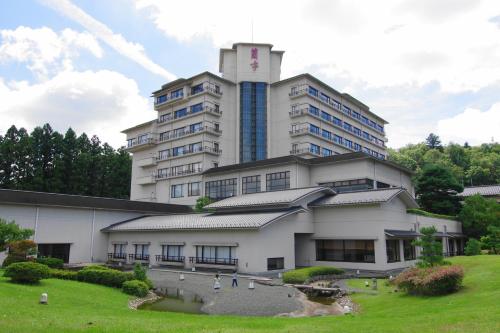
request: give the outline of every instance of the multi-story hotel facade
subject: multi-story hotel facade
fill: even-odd
[[[220,77],[207,71],[187,79],[179,79],[162,86],[160,90],[153,92],[154,106],[159,115],[156,119],[123,131],[127,136],[127,148],[133,155],[131,199],[193,205],[198,197],[206,195],[206,186],[203,181],[203,172],[215,167],[256,161],[283,156],[294,155],[306,158],[324,157],[351,152],[363,152],[382,160],[386,158],[385,120],[370,111],[369,107],[347,94],[341,93],[309,74],[304,74],[281,80],[281,64],[284,51],[272,51],[272,45],[262,44],[236,43],[231,49],[220,49]]]

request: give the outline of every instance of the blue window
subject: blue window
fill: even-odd
[[[379,154],[379,158],[381,159],[385,159],[385,155],[383,154]]]
[[[371,154],[371,150],[369,148],[365,147],[364,148],[363,146],[362,151],[366,153]]]
[[[319,109],[311,105],[309,105],[309,113],[310,113],[316,116],[319,116]]]
[[[344,145],[349,148],[352,149],[353,147],[353,142],[351,140],[345,139],[344,141]]]
[[[351,116],[354,118],[359,120],[360,118],[360,114],[357,112],[352,110]]]
[[[377,124],[377,130],[383,133],[384,131],[384,127],[380,125]]]
[[[341,103],[334,99],[332,99],[331,102],[332,105],[339,110],[341,109]]]
[[[176,98],[183,97],[183,88],[181,88],[171,92],[171,98]]]
[[[341,127],[342,126],[342,122],[339,118],[335,117],[333,117],[333,124]]]
[[[349,131],[352,131],[352,127],[349,123],[345,122],[344,123],[344,127],[343,125],[344,129],[345,129]]]
[[[266,159],[267,155],[267,84],[262,82],[240,82],[240,163]]]
[[[320,128],[312,124],[310,124],[310,129],[309,129],[311,133],[318,134],[319,136],[320,132]]]
[[[174,118],[178,118],[183,117],[187,115],[187,108],[183,108],[183,109],[178,110],[174,112]]]
[[[322,131],[322,137],[327,138],[329,140],[331,140],[331,132],[328,131],[324,129]]]
[[[334,135],[334,142],[340,144],[342,144],[343,140],[343,138],[342,137],[338,135]]]
[[[320,152],[320,148],[319,146],[314,144],[310,144],[310,151],[315,154],[318,154],[319,156]]]
[[[310,86],[309,85],[308,92],[309,94],[314,96],[318,97],[318,90]]]
[[[370,120],[370,126],[374,128],[376,128],[376,123],[375,122]]]
[[[357,128],[358,127],[353,127],[352,129],[353,133],[359,136],[363,135],[361,133],[361,129]]]
[[[362,122],[369,125],[369,121],[367,117],[363,116],[362,115],[361,120]]]
[[[329,122],[331,122],[332,116],[326,112],[325,111],[321,111],[321,118]]]
[[[354,143],[354,150],[357,151],[361,151],[361,147],[362,149],[361,145],[357,144],[359,143]]]
[[[199,131],[203,128],[202,123],[203,122],[198,122],[200,123],[191,124],[190,127],[190,132],[195,132]]]
[[[198,93],[203,92],[204,88],[203,90],[203,83],[197,85],[192,87],[191,90],[191,95],[197,94]]]
[[[350,115],[351,113],[351,109],[348,107],[344,105],[342,105],[342,111],[347,114]]]
[[[325,156],[331,156],[332,154],[332,150],[326,148],[322,148],[322,155]]]
[[[202,150],[202,143],[200,142],[196,142],[198,143],[189,144],[189,150],[187,151],[192,152],[198,152]]]
[[[363,132],[362,134],[363,138],[364,138],[368,140],[370,140],[370,134],[364,131]]]
[[[199,112],[203,110],[203,103],[197,103],[199,104],[192,105],[190,108],[191,113],[194,113]]]
[[[331,98],[327,95],[323,93],[320,94],[320,99],[325,102],[328,103],[330,99]]]
[[[375,151],[371,151],[372,155],[372,156],[377,157],[378,157],[378,153]]]
[[[159,104],[163,103],[167,101],[167,95],[161,95],[163,96],[158,96],[156,102],[158,104]]]
[[[184,146],[179,146],[181,147],[176,147],[172,148],[172,156],[176,156],[183,155],[184,153]]]

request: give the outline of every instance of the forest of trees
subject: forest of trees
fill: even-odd
[[[79,136],[70,128],[63,134],[53,130],[48,123],[40,127],[36,127],[30,134],[23,128],[10,127],[4,136],[0,135],[0,188],[97,196],[120,198],[128,198],[130,193],[131,159],[130,155],[122,149],[116,150],[106,143],[102,144],[97,136],[89,137],[84,133]]]
[[[500,144],[496,143],[486,143],[479,146],[469,146],[466,142],[463,146],[452,142],[447,145],[442,145],[438,136],[431,133],[425,142],[414,144],[410,144],[397,150],[389,149],[388,155],[388,159],[417,172],[416,179],[419,176],[426,165],[437,165],[445,168],[449,170],[460,184],[464,186],[472,186],[498,184],[500,183]]]

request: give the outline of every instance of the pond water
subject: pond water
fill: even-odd
[[[166,292],[163,297],[158,300],[154,302],[149,303],[145,303],[137,308],[140,310],[161,311],[202,314],[205,312],[201,311],[203,304],[201,297],[193,293],[184,291],[185,290],[174,288],[167,288]]]
[[[332,297],[327,296],[323,296],[307,295],[307,299],[310,301],[318,303],[325,305],[330,305],[336,302],[336,299]]]

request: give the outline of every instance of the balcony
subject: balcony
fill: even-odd
[[[160,255],[156,255],[155,258],[157,263],[161,265],[163,265],[184,266],[185,262],[185,257],[183,256],[172,256]]]
[[[305,128],[307,127],[303,128],[294,128],[290,130],[289,131],[289,132],[291,136],[297,136],[307,134],[309,132],[309,128]]]
[[[169,133],[165,135],[162,136],[159,141],[161,142],[165,142],[174,140],[194,135],[201,133],[207,133],[212,134],[218,136],[220,136],[222,132],[220,129],[210,126],[203,126],[205,127],[201,127],[193,129],[189,129],[181,132],[175,133]]]
[[[177,155],[172,155],[171,151],[169,151],[169,154],[166,154],[162,156],[159,156],[157,160],[159,161],[170,160],[183,157],[186,156],[194,155],[195,154],[206,153],[219,156],[223,150],[219,150],[221,149],[205,146],[203,147],[198,147],[189,149],[185,149],[181,151],[178,152]]]
[[[302,147],[304,148],[300,148],[292,149],[289,154],[299,156],[308,155],[316,157],[320,157],[321,156],[320,152],[314,150],[309,147]]]
[[[238,259],[234,258],[218,258],[196,257],[189,257],[189,262],[193,265],[199,267],[211,267],[215,268],[219,267],[232,267],[234,268],[238,266]]]
[[[180,93],[168,95],[161,99],[159,97],[155,97],[154,106],[155,110],[166,105],[169,105],[177,101],[183,100],[184,98],[184,94],[185,93],[181,92]]]
[[[108,253],[108,260],[113,261],[126,261],[127,255],[126,253]]]
[[[137,137],[139,138],[135,138],[128,140],[127,146],[126,150],[129,152],[134,152],[151,147],[155,145],[156,141],[153,137],[147,137],[143,138]]]
[[[219,117],[222,115],[222,111],[217,107],[209,106],[210,105],[205,105],[202,110],[196,111],[194,111],[194,112],[190,109],[187,110],[186,114],[179,116],[177,116],[171,115],[167,117],[163,117],[162,119],[158,119],[157,122],[160,125],[167,124],[175,121],[180,119],[184,119],[205,113],[206,113]]]
[[[222,95],[222,91],[214,85],[208,84],[204,84],[203,86],[199,88],[194,91],[192,90],[188,92],[188,97],[196,96],[201,94],[203,93],[207,93],[213,96],[217,97],[221,97]]]
[[[196,174],[203,172],[203,168],[194,168],[196,169],[191,169],[174,172],[170,172],[170,171],[165,173],[159,174],[156,176],[156,180],[163,180],[172,178],[179,177]]]
[[[148,185],[156,183],[156,177],[153,175],[150,175],[146,176],[137,178],[137,184],[140,185]]]
[[[134,262],[142,262],[149,261],[150,256],[147,254],[130,254],[128,255],[129,261]]]
[[[140,167],[145,167],[152,166],[156,165],[156,157],[149,157],[137,161],[137,165]]]

